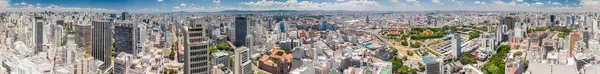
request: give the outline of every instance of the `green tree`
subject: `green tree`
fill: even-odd
[[[420,46],[420,44],[418,43],[414,43],[410,45],[410,47],[415,48],[419,48]]]
[[[411,56],[414,55],[415,52],[411,50],[406,50],[407,55]]]
[[[169,57],[169,58],[173,60],[175,56],[175,51],[174,50],[170,50]]]
[[[404,40],[402,40],[401,43],[401,45],[406,46],[408,46],[408,41]]]
[[[521,56],[523,53],[524,52],[518,51],[513,54],[516,56]]]
[[[229,47],[229,44],[225,43],[221,43],[217,44],[217,49],[224,51],[233,51],[233,49],[230,45]]]
[[[419,70],[425,70],[425,66],[421,63],[418,63],[419,67],[418,66]]]
[[[466,64],[472,64],[476,63],[477,59],[477,58],[472,55],[468,53],[463,53],[462,57],[459,59],[461,63]]]
[[[209,53],[211,53],[211,54],[219,51],[220,50],[216,48],[218,47],[213,46],[211,47],[209,47]]]
[[[398,49],[394,47],[390,46],[389,47],[393,52],[395,55],[398,51]]]

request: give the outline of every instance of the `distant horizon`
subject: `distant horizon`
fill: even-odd
[[[44,0],[0,0],[0,11],[85,11],[118,11],[155,13],[158,12],[178,12],[182,11],[189,12],[219,12],[229,10],[260,11],[281,10],[323,11],[530,11],[559,12],[565,11],[574,12],[600,12],[600,1],[596,0],[459,0],[376,0],[58,0],[54,1]]]

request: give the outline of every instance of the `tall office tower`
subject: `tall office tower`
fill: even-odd
[[[462,57],[462,53],[461,48],[462,50],[461,46],[462,44],[461,40],[462,42],[461,36],[460,38],[459,34],[454,34],[451,40],[451,44],[452,54],[453,55],[457,58],[458,58]]]
[[[191,18],[190,22],[191,24],[187,27],[183,28],[186,29],[184,33],[185,34],[184,39],[184,48],[184,70],[183,74],[208,74],[210,70],[208,62],[209,53],[208,55],[208,49],[210,42],[207,35],[205,31],[210,24],[207,18]]]
[[[129,13],[127,12],[122,12],[121,16],[121,20],[125,20],[129,19]]]
[[[366,23],[370,23],[370,21],[369,16],[366,16]]]
[[[508,29],[512,30],[515,26],[515,22],[519,21],[515,18],[511,17],[506,17],[501,19],[500,20],[500,25],[507,25],[508,27]]]
[[[60,47],[62,44],[60,43],[65,42],[67,42],[65,41],[60,40],[64,37],[63,34],[64,33],[63,30],[63,26],[61,25],[56,25],[54,28],[53,33],[54,31],[54,35],[53,37],[54,41],[53,43],[56,47]],[[65,44],[67,43],[63,43]]]
[[[248,47],[249,51],[247,52],[254,53],[253,51],[254,49],[254,40],[255,42],[254,38],[256,38],[252,35],[248,35],[246,38],[246,40],[249,40],[245,42],[247,42],[246,45]]]
[[[550,15],[550,22],[554,23],[555,21],[556,23],[556,16],[554,15]]]
[[[235,57],[234,66],[234,74],[254,74],[250,71],[252,70],[250,62],[251,61],[250,58],[250,53],[248,48],[244,47],[240,47],[240,48],[235,49],[234,53]]]
[[[130,69],[131,63],[131,62],[134,58],[133,59],[133,55],[125,53],[119,53],[115,58],[115,63],[114,67],[113,74],[129,74],[126,72]]]
[[[273,18],[268,18],[267,23],[267,28],[268,30],[272,30],[272,28],[274,24]]]
[[[593,20],[592,23],[592,33],[591,31],[592,36],[591,34],[592,38],[590,39],[597,39],[597,33],[598,33],[600,29],[598,29],[598,25],[599,21],[597,20]]]
[[[34,53],[36,54],[42,51],[43,51],[43,26],[45,19],[42,17],[35,17],[34,24],[34,47],[35,51]]]
[[[240,46],[244,46],[244,45],[246,42],[246,38],[245,38],[248,34],[247,35],[248,31],[247,33],[248,25],[248,18],[244,17],[236,17],[235,20],[235,38],[234,45],[238,47]]]
[[[75,41],[77,45],[78,48],[82,48],[86,49],[86,52],[90,52],[89,49],[91,42],[90,43],[91,39],[91,35],[92,37],[91,32],[91,25],[83,25],[79,24],[81,25],[74,25],[73,28],[74,26]]]
[[[91,45],[91,50],[92,56],[96,59],[101,60],[99,61],[106,62],[99,68],[102,70],[110,70],[108,69],[112,64],[112,58],[111,60],[112,53],[111,55],[112,49],[112,31],[113,31],[111,27],[113,26],[113,22],[105,21],[92,21],[92,35],[91,40],[92,38]]]
[[[114,41],[115,53],[117,53],[124,52],[130,54],[137,55],[136,45],[137,45],[136,31],[136,25],[134,25],[131,23],[123,23],[115,25],[114,32],[115,37],[114,35],[115,43]]]
[[[322,19],[321,24],[319,26],[319,30],[326,30],[327,28],[327,21],[324,19]]]
[[[429,74],[445,74],[444,71],[443,65],[442,62],[429,62],[431,63],[427,63],[425,67],[426,72],[424,73]]]

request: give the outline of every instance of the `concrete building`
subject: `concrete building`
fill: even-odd
[[[447,74],[443,72],[445,71],[444,70],[442,62],[429,62],[431,63],[427,63],[425,66],[425,73],[428,74]]]
[[[234,74],[254,74],[250,71],[252,70],[250,57],[250,50],[248,48],[244,47],[239,47],[234,50],[235,57],[234,66]]]
[[[234,45],[238,47],[241,46],[245,46],[246,42],[246,37],[248,34],[247,30],[248,28],[249,23],[248,22],[248,18],[244,17],[236,17],[235,20],[235,38]]]
[[[75,41],[79,49],[80,48],[86,48],[90,47],[91,41],[90,43],[91,39],[91,25],[86,25],[80,24],[78,25],[73,25],[75,33]],[[89,50],[86,52],[90,52]]]
[[[285,53],[285,52],[286,51],[275,48],[274,48],[269,55],[263,57],[259,59],[259,68],[264,70],[273,74],[288,74],[291,68],[291,61],[292,55],[290,54]]]
[[[114,41],[115,53],[117,53],[124,52],[129,54],[136,55],[138,53],[136,49],[137,44],[136,31],[136,25],[134,25],[130,23],[121,23],[116,25],[115,26],[114,33],[115,37],[114,35],[115,43]]]
[[[33,32],[34,40],[34,45],[33,50],[34,48],[34,53],[36,54],[43,51],[43,39],[44,41],[43,34],[44,36],[43,28],[45,20],[43,17],[35,17],[34,24],[34,29],[33,27],[34,33]]]
[[[512,29],[510,30],[514,29],[515,25],[515,22],[519,21],[515,18],[511,17],[505,17],[501,19],[500,20],[500,25],[507,25],[508,29]]]
[[[213,66],[217,66],[221,64],[224,66],[219,68],[221,69],[228,69],[226,68],[230,67],[230,54],[229,54],[226,52],[215,52],[214,54],[213,52],[211,59],[211,63]]]
[[[112,36],[113,32],[112,27],[114,23],[113,22],[105,21],[93,21],[92,24],[92,38],[91,36],[92,41],[91,46],[91,50],[92,56],[96,59],[101,60],[99,61],[105,62],[101,68],[103,70],[109,70],[110,66],[112,66],[112,58],[111,60],[112,54]]]
[[[210,24],[207,18],[191,18],[190,21],[191,24],[187,27],[185,27],[184,46],[184,69],[183,73],[186,74],[208,74],[210,70],[210,65],[208,64],[209,60],[208,48],[210,43],[209,39],[206,33],[205,32],[207,28]]]
[[[462,55],[462,46],[461,48],[462,43],[462,39],[460,35],[458,34],[454,34],[452,40],[451,38],[451,43],[452,55],[456,57],[454,58],[460,58]]]
[[[127,71],[130,69],[131,65],[131,61],[135,59],[134,58],[133,55],[123,52],[121,53],[119,53],[115,58],[115,63],[114,67],[113,74],[125,74],[129,73]]]

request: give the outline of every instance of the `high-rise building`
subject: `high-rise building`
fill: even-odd
[[[121,20],[125,20],[129,18],[129,13],[127,12],[122,12],[121,16]]]
[[[75,42],[76,42],[78,48],[86,48],[87,51],[88,52],[90,52],[87,48],[90,47],[91,41],[90,43],[91,39],[91,25],[74,25]]]
[[[54,41],[53,44],[57,47],[61,46],[61,42],[65,42],[67,41],[64,41],[60,40],[64,37],[63,34],[64,33],[63,30],[63,26],[61,25],[56,25],[54,28],[53,33],[54,31],[53,35],[54,33],[53,40]],[[65,44],[67,43],[63,43]]]
[[[511,17],[506,17],[501,19],[500,20],[500,25],[507,25],[508,29],[512,29],[511,30],[515,27],[515,22],[519,21],[515,18]]]
[[[461,40],[462,42],[461,36],[460,38],[459,34],[454,34],[451,40],[451,43],[452,55],[456,57],[457,58],[458,58],[462,57],[462,53],[461,48],[462,50],[461,46],[462,44]]]
[[[250,58],[250,53],[248,48],[244,47],[240,47],[240,48],[235,49],[234,53],[235,57],[235,61],[236,60],[234,64],[234,74],[252,74],[251,70],[252,70],[250,62],[251,61]]]
[[[99,61],[105,62],[100,69],[105,70],[110,70],[108,69],[112,64],[112,58],[111,60],[112,54],[111,55],[112,49],[112,30],[113,22],[105,21],[93,21],[92,24],[92,35],[91,40],[92,38],[91,46],[91,50],[92,56],[96,59],[101,60]]]
[[[426,72],[424,73],[429,74],[445,74],[444,71],[443,64],[440,62],[429,62],[431,63],[427,63],[425,67]]]
[[[184,27],[185,30],[184,35],[185,33],[184,40],[184,70],[183,74],[208,74],[210,70],[210,66],[208,63],[209,58],[208,49],[210,42],[208,37],[205,31],[210,24],[207,18],[191,18],[190,23],[191,23],[188,27]]]
[[[124,52],[130,54],[137,55],[136,45],[137,45],[136,31],[136,25],[134,25],[131,23],[123,23],[115,25],[114,33],[115,37],[114,35],[115,43],[114,41],[115,53],[117,53]]]
[[[131,64],[131,62],[134,58],[133,59],[133,55],[126,53],[119,53],[115,58],[115,63],[113,73],[116,74],[127,74],[127,72],[130,68]]]
[[[550,22],[554,23],[556,20],[556,16],[554,15],[550,15]]]
[[[34,47],[35,51],[34,53],[36,54],[42,51],[43,51],[43,39],[44,41],[43,37],[44,33],[43,32],[43,27],[45,19],[42,17],[35,17],[34,30]]]
[[[240,46],[244,46],[246,42],[246,38],[245,38],[248,34],[247,30],[248,28],[248,18],[244,17],[236,17],[235,20],[235,38],[234,45],[238,47]]]

